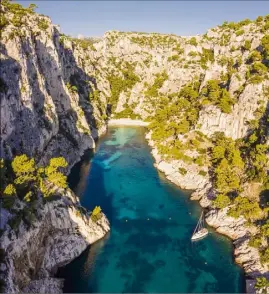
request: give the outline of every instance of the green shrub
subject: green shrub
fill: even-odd
[[[248,62],[251,63],[255,61],[261,61],[262,59],[262,57],[259,51],[255,50],[253,51],[252,51],[248,57]]]
[[[253,76],[247,81],[251,84],[259,84],[263,82],[265,78],[261,76],[256,75],[254,76]]]
[[[38,19],[38,27],[39,29],[44,31],[47,30],[48,26],[49,27],[48,21],[47,20],[42,18],[43,19]]]
[[[262,16],[258,16],[255,21],[257,22],[255,23],[261,23],[263,21],[263,17]]]
[[[175,61],[179,61],[180,60],[180,56],[178,55],[171,55],[173,56],[169,56],[167,60],[169,61],[167,62]]]
[[[96,206],[92,212],[90,218],[91,216],[91,219],[95,222],[97,222],[102,216],[101,212],[101,208],[100,206]]]
[[[229,197],[227,195],[223,194],[218,194],[215,200],[213,201],[213,205],[218,208],[221,209],[222,209],[230,205],[231,202]]]
[[[239,30],[235,32],[236,36],[239,36],[244,34],[244,30],[242,29],[240,30]]]
[[[2,30],[7,26],[9,22],[7,18],[1,13],[0,22],[0,30]]]
[[[250,50],[251,48],[251,41],[250,40],[246,40],[243,46],[242,47],[243,50]]]
[[[248,245],[255,248],[260,248],[262,244],[262,241],[260,237],[256,236],[252,236],[249,241]]]
[[[260,62],[256,62],[252,65],[251,70],[251,74],[257,74],[261,75],[267,72],[268,71],[267,67],[262,63]]]
[[[127,91],[127,90],[132,88],[140,79],[134,72],[134,68],[131,64],[127,63],[126,62],[124,70],[122,70],[122,73],[123,77],[118,76],[114,74],[110,74],[107,78],[110,84],[111,95],[109,99],[109,101],[112,105],[112,109],[114,110],[116,106],[121,92]]]
[[[185,175],[187,174],[187,170],[186,169],[181,167],[181,168],[178,169],[180,173],[180,174]]]
[[[259,252],[260,256],[260,259],[262,264],[268,264],[269,262],[269,248],[267,248]]]
[[[145,96],[152,97],[157,97],[159,92],[158,92],[161,87],[162,87],[164,83],[168,78],[168,76],[166,72],[164,70],[162,73],[158,73],[156,74],[154,82],[152,86],[151,86],[144,92]]]
[[[193,37],[189,40],[189,44],[195,46],[199,45],[198,44],[197,41],[195,37]]]
[[[215,50],[211,49],[202,48],[202,53],[200,53],[200,58],[201,56],[200,62],[202,67],[205,67],[207,62],[210,61],[210,62],[214,62],[214,51]]]
[[[207,103],[206,104],[210,103],[216,105],[225,113],[230,113],[231,111],[231,107],[235,104],[235,100],[231,97],[229,93],[225,88],[221,88],[219,81],[215,80],[209,80],[204,88],[202,89],[201,93],[203,96],[201,97],[205,97],[208,99],[204,99],[203,103]]]
[[[269,287],[269,280],[267,278],[263,277],[258,277],[257,279],[256,277],[256,281],[255,288],[257,289],[261,289],[267,287]]]
[[[200,175],[204,177],[208,174],[206,173],[208,172],[201,170],[199,171],[199,175]]]
[[[259,206],[258,202],[251,201],[245,197],[241,197],[240,196],[236,197],[233,203],[234,204],[236,204],[232,207],[231,207],[228,213],[228,215],[233,217],[236,218],[240,218],[238,217],[243,216],[248,220],[253,220],[258,219],[261,217],[262,213],[262,211],[260,207]]]

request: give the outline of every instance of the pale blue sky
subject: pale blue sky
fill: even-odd
[[[38,6],[37,12],[50,16],[55,24],[59,24],[63,33],[74,36],[81,34],[85,36],[102,36],[104,32],[109,30],[132,31],[170,33],[181,35],[192,35],[205,33],[207,29],[227,21],[238,21],[246,18],[255,19],[257,16],[269,14],[269,1],[20,1],[17,2],[27,6],[31,3],[36,3]]]

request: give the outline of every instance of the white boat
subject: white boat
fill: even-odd
[[[194,241],[202,238],[208,235],[208,231],[204,226],[204,218],[203,211],[200,217],[196,227],[191,238],[192,241]]]

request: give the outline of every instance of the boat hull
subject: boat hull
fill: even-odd
[[[196,233],[191,237],[191,240],[194,241],[199,240],[207,236],[208,235],[208,231],[207,229],[203,229],[203,230]]]

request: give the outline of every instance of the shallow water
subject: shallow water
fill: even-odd
[[[73,189],[81,196],[81,204],[90,209],[99,204],[111,223],[111,231],[103,240],[99,241],[84,252],[81,256],[59,271],[59,276],[66,278],[64,292],[92,292],[106,293],[110,292],[147,293],[157,292],[172,293],[178,292],[191,293],[211,292],[226,293],[239,293],[244,291],[242,270],[233,262],[232,253],[232,244],[228,239],[215,233],[211,229],[209,236],[199,242],[191,243],[190,237],[199,217],[201,210],[197,203],[188,200],[188,194],[169,182],[153,166],[154,162],[144,136],[144,129],[140,127],[111,127],[105,137],[101,139],[94,157],[91,161],[87,158],[74,168],[70,176],[70,183],[77,186]],[[79,177],[80,181],[76,183]]]

